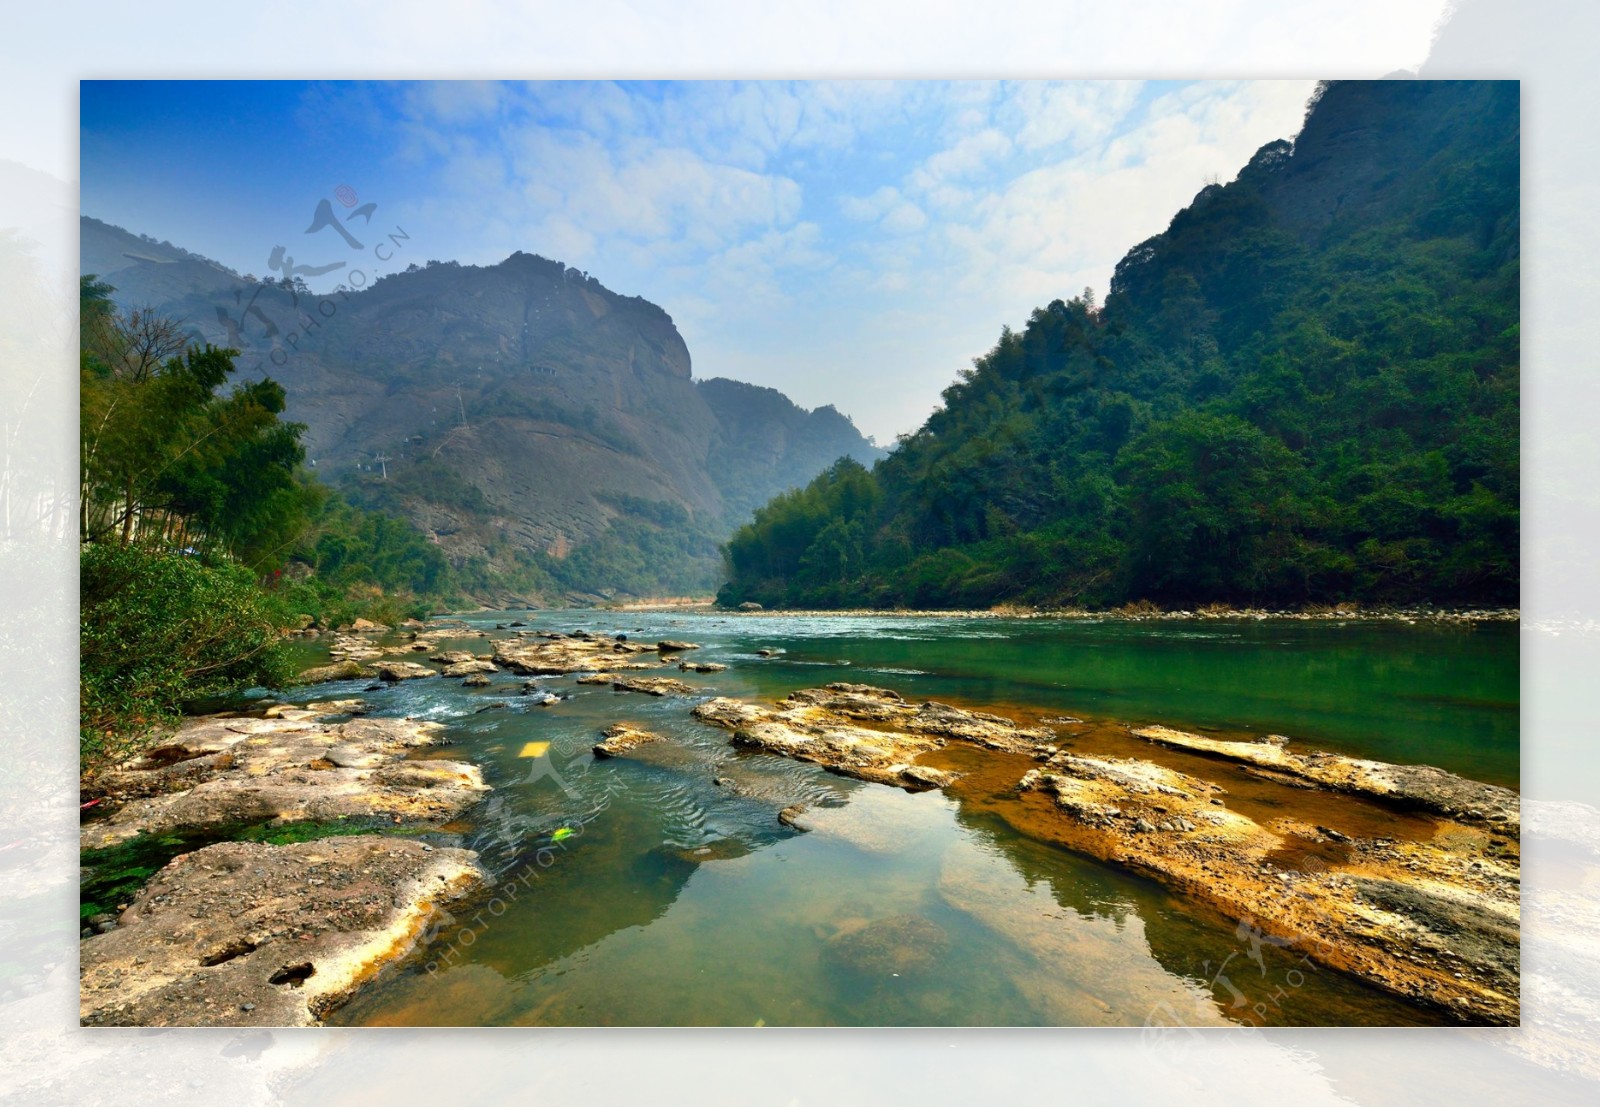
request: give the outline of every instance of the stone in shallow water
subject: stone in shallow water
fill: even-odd
[[[826,943],[825,954],[830,962],[853,973],[871,977],[910,976],[926,973],[936,968],[948,950],[948,937],[942,928],[922,916],[902,915],[876,921],[841,933]]]

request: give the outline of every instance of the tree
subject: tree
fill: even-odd
[[[303,459],[302,425],[280,421],[286,403],[283,388],[269,379],[237,385],[229,394],[218,393],[234,370],[235,350],[187,343],[177,322],[138,310],[119,318],[109,306],[109,287],[86,277],[80,289],[84,308],[83,356],[80,377],[81,494],[80,539],[86,542],[115,541],[126,547],[137,538],[160,539],[182,548],[212,545],[223,552],[240,555],[260,570],[281,554],[304,517],[304,495],[293,474]]]

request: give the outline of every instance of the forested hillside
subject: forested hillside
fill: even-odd
[[[760,509],[725,548],[730,579],[719,599],[794,606],[985,606],[1001,601],[1102,606],[1129,601],[1295,605],[1336,602],[1516,604],[1518,591],[1519,249],[1519,89],[1515,82],[1324,82],[1295,141],[1265,145],[1229,184],[1206,186],[1163,233],[1135,246],[1119,263],[1102,307],[1089,292],[1039,308],[945,390],[943,406],[871,471],[847,461]]]

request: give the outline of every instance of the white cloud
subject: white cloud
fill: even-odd
[[[1059,83],[1033,82],[1009,82],[1006,87],[1006,102],[999,113],[1001,120],[1014,128],[1018,145],[1029,151],[1070,143],[1078,147],[1102,141],[1117,129],[1136,102],[1143,84],[1137,81]]]
[[[1178,87],[1152,99],[1138,82],[1008,82],[624,86],[556,85],[501,90],[492,127],[444,125],[437,111],[488,110],[489,97],[455,92],[457,102],[420,101],[412,136],[449,194],[429,208],[428,220],[450,225],[449,237],[478,243],[476,261],[497,261],[515,248],[535,251],[587,269],[619,292],[644,294],[670,311],[691,345],[699,375],[731,375],[779,386],[807,404],[837,401],[882,438],[907,428],[929,410],[955,370],[990,347],[1004,322],[1019,326],[1032,308],[1092,286],[1103,295],[1113,265],[1133,244],[1159,231],[1211,176],[1228,180],[1263,142],[1295,133],[1312,82],[1200,84]]]
[[[991,167],[1005,158],[1012,150],[1012,141],[997,129],[987,127],[982,130],[964,136],[943,151],[931,157],[910,176],[910,183],[918,190],[931,190],[952,180],[970,176]]]
[[[894,207],[883,219],[881,225],[890,232],[903,234],[915,232],[924,228],[928,222],[926,214],[914,204],[909,202],[902,202]]]
[[[901,193],[896,187],[885,185],[866,197],[845,196],[840,198],[840,206],[845,215],[852,219],[860,221],[872,221],[880,218],[901,202]]]

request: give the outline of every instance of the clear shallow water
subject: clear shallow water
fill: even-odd
[[[1109,1024],[1185,1023],[1406,1024],[1434,1017],[1327,970],[1309,971],[1295,951],[1253,946],[1230,923],[1168,895],[1161,887],[1022,836],[980,805],[853,782],[787,759],[734,751],[724,733],[690,718],[691,698],[651,698],[553,676],[540,684],[568,699],[541,709],[519,695],[525,679],[501,673],[483,690],[434,679],[363,693],[366,682],[339,682],[300,692],[304,700],[361,692],[378,712],[444,721],[450,744],[437,754],[477,761],[496,792],[447,836],[479,851],[497,883],[444,924],[419,956],[360,995],[333,1022],[435,1024]],[[640,641],[679,637],[703,644],[693,659],[729,664],[723,674],[675,674],[711,694],[765,699],[838,679],[890,686],[905,694],[1019,711],[1292,735],[1311,744],[1394,761],[1423,761],[1511,785],[1517,778],[1517,640],[1514,627],[1465,631],[1369,624],[1146,624],[1000,620],[627,614],[584,611],[537,614],[533,627],[623,632]],[[624,720],[667,736],[620,759],[595,761],[589,751],[602,729]],[[808,804],[812,832],[796,835],[776,814],[791,804]],[[485,630],[514,617],[490,613],[468,617]]]

